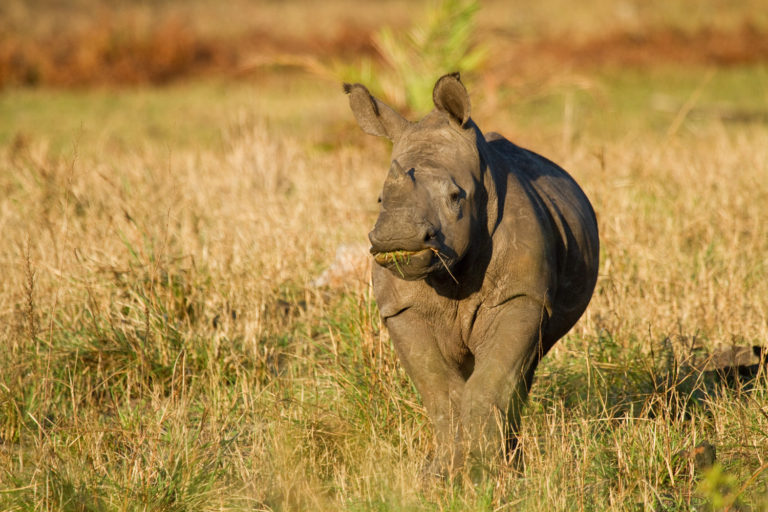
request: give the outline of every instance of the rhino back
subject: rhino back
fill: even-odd
[[[598,229],[594,211],[584,192],[570,175],[555,163],[533,152],[520,147],[496,134],[490,134],[486,136],[492,154],[489,163],[498,180],[506,184],[502,218],[502,223],[514,223],[521,204],[531,203],[537,219],[529,229],[539,229],[542,237],[540,260],[532,272],[547,275],[546,305],[550,315],[545,334],[545,344],[551,345],[571,328],[585,310],[596,284],[599,255]],[[543,270],[542,265],[552,267]]]

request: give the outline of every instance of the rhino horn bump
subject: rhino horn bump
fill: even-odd
[[[389,177],[394,180],[399,180],[406,176],[406,170],[401,166],[397,160],[392,160],[392,162],[389,171]]]

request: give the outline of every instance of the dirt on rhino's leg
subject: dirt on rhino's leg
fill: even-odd
[[[489,461],[498,460],[498,453],[503,451],[508,458],[516,454],[510,453],[515,449],[521,411],[529,393],[534,371],[539,359],[538,347],[546,316],[541,304],[523,295],[499,306],[475,352],[475,367],[464,388],[461,405],[462,436],[468,440],[470,478],[478,480],[488,467]]]
[[[460,404],[465,383],[458,367],[448,362],[440,351],[434,328],[418,316],[406,310],[395,316],[386,319],[386,325],[401,362],[420,394],[435,431],[436,445],[435,459],[427,471],[433,475],[447,476],[461,469],[464,453],[458,449],[458,443],[460,419]]]

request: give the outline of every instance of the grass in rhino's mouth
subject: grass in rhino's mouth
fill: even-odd
[[[418,254],[431,249],[423,249],[414,251],[400,250],[381,252],[374,253],[374,257],[378,260],[389,262],[408,262],[410,258],[414,255]]]
[[[400,266],[409,264],[412,256],[422,253],[428,249],[423,249],[416,251],[399,250],[384,252],[379,252],[374,254],[374,257],[377,263],[384,264],[393,263],[397,271],[403,276],[403,272]]]
[[[439,250],[432,247],[415,251],[400,250],[374,253],[374,257],[377,263],[385,265],[392,262],[401,277],[405,277],[401,267],[401,265],[408,265],[412,256],[423,253],[426,251],[432,251],[434,254],[440,261],[452,279],[458,284],[458,281],[449,268]]]

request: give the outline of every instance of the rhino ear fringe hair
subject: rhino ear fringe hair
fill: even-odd
[[[347,83],[343,83],[343,90],[347,95],[351,94],[354,88],[359,88],[363,89],[368,96],[373,107],[374,112],[377,116],[380,115],[377,103],[371,95],[367,88],[363,85],[359,83],[351,84]]]

